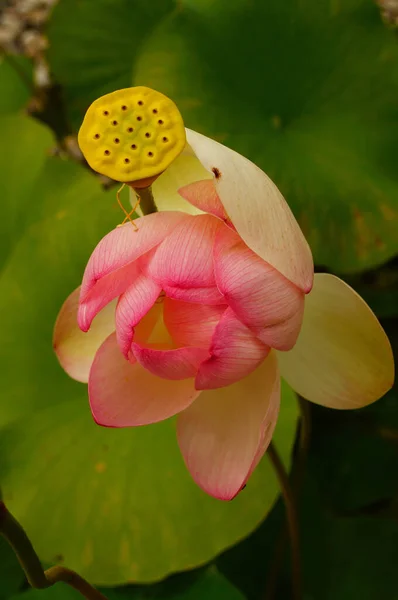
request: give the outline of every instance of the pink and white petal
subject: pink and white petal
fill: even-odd
[[[194,480],[205,492],[222,500],[231,500],[242,489],[255,466],[266,449],[274,431],[280,402],[280,380],[276,358],[271,352],[261,366],[249,376],[232,385],[218,390],[204,391],[196,401],[178,416],[177,425],[177,435],[180,448],[187,466]]]
[[[185,200],[178,192],[180,188],[193,182],[205,179],[212,179],[212,175],[204,167],[188,145],[184,150],[172,163],[166,170],[152,185],[153,193],[156,205],[160,211],[182,211],[191,215],[198,214],[202,214],[201,210]]]
[[[55,324],[53,336],[53,344],[54,350],[61,365],[70,377],[80,382],[87,383],[90,369],[96,353],[103,342],[115,329],[115,315],[116,301],[109,303],[94,319],[91,330],[87,333],[83,333],[78,326],[77,319],[80,291],[80,287],[71,293],[62,306]]]
[[[102,239],[93,252],[86,267],[82,283],[80,305],[78,319],[79,325],[83,331],[87,331],[96,313],[110,301],[124,292],[134,281],[139,271],[136,262],[138,258],[159,244],[180,224],[190,217],[182,213],[169,212],[165,213],[154,213],[135,220],[138,231],[129,223],[115,229]]]
[[[213,246],[216,233],[219,227],[224,225],[217,219],[209,215],[198,215],[184,218],[186,219],[151,253],[146,269],[148,276],[159,283],[162,287],[166,286],[188,288],[199,288],[215,286],[213,263]]]
[[[137,362],[133,364],[125,359],[121,353],[116,338],[116,334],[112,334],[102,345],[96,355],[90,373],[88,390],[91,410],[97,424],[108,427],[126,427],[144,425],[164,420],[176,414],[190,405],[199,393],[194,388],[194,379],[179,381],[166,380],[155,376],[145,369]]]
[[[213,215],[222,220],[227,224],[233,227],[231,222],[219,198],[213,180],[206,179],[192,183],[179,189],[180,195],[193,205],[205,212]]]
[[[216,282],[219,289],[240,320],[248,326],[265,345],[281,350],[289,350],[295,344],[300,330],[304,306],[304,293],[270,265],[257,256],[242,242],[237,234],[224,226],[218,230],[214,249]]]
[[[215,328],[227,307],[226,305],[215,305],[197,304],[176,300],[166,297],[163,304],[164,311],[163,316],[165,324],[173,340],[177,346],[185,346],[190,345],[209,349]]]
[[[191,130],[187,129],[187,141],[208,172],[218,173],[214,180],[217,193],[225,210],[242,239],[253,251],[306,293],[311,290],[313,278],[313,262],[310,249],[289,207],[277,187],[264,172],[246,158],[219,143]]]
[[[373,312],[359,295],[339,278],[328,274],[315,274],[314,289],[306,299],[303,326],[296,345],[289,353],[278,353],[278,359],[283,376],[298,393],[310,401],[330,408],[347,409],[357,408],[368,405],[381,397],[392,387],[394,378],[394,365],[393,356],[389,340]]]
[[[195,382],[196,389],[214,389],[230,385],[249,375],[260,365],[269,353],[270,349],[257,338],[252,331],[242,324],[229,307],[223,315],[215,329],[210,350],[210,357],[200,365]]]
[[[124,293],[120,296],[116,311],[116,331],[118,343],[122,353],[128,358],[129,353],[134,336],[134,330],[141,320],[149,311],[152,307],[157,299],[161,291],[161,287],[141,273]]]
[[[208,358],[209,354],[207,349],[195,347],[185,347],[174,349],[160,349],[142,346],[141,344],[132,343],[132,351],[135,358],[144,368],[158,377],[164,378],[168,380],[180,380],[195,377],[199,366],[202,362]]]

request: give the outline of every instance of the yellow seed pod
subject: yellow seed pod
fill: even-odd
[[[185,147],[186,139],[184,124],[179,110],[171,100],[162,94],[149,88],[140,86],[119,90],[101,97],[94,101],[87,111],[78,135],[78,142],[81,150],[92,169],[117,181],[128,183],[133,183],[148,179],[152,180],[163,172]]]

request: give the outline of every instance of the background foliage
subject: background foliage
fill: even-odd
[[[104,588],[107,598],[254,600],[290,597],[290,564],[286,547],[277,560],[284,527],[284,510],[267,456],[241,495],[228,505],[205,496],[189,479],[176,446],[173,421],[142,429],[115,431],[95,427],[88,409],[85,387],[68,379],[57,364],[51,348],[52,324],[65,297],[79,284],[86,260],[98,240],[121,220],[111,182],[93,175],[84,164],[74,139],[84,112],[95,97],[121,87],[148,84],[176,100],[187,125],[228,145],[251,158],[269,174],[285,194],[311,245],[318,268],[340,274],[368,300],[398,348],[398,170],[398,51],[396,33],[381,20],[380,7],[370,0],[151,0],[62,0],[40,21],[38,0],[12,0],[0,4],[0,41],[4,45],[0,68],[0,193],[2,212],[0,223],[0,302],[1,326],[0,485],[4,500],[25,526],[44,563],[64,563]],[[299,497],[305,600],[398,599],[396,567],[398,556],[398,413],[396,389],[373,406],[349,414],[311,407],[312,435]],[[45,591],[29,590],[13,554],[0,538],[0,598],[73,600],[78,595],[61,585]],[[287,467],[293,461],[293,479],[303,470],[296,436],[298,412],[296,395],[285,385],[276,442]],[[24,23],[8,39],[11,13]],[[34,32],[38,41],[34,49],[26,43],[26,31]]]

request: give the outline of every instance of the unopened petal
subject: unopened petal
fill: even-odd
[[[296,345],[290,352],[277,354],[283,376],[296,391],[308,400],[327,407],[344,409],[357,408],[370,404],[385,394],[393,386],[394,372],[393,356],[389,341],[377,318],[361,297],[345,283],[335,276],[327,274],[316,274],[312,291],[306,299],[304,318],[301,332]]]
[[[305,292],[309,292],[312,286],[313,276],[313,263],[310,249],[290,209],[279,190],[266,174],[250,161],[232,150],[194,131],[187,129],[187,141],[208,172],[213,173],[216,190],[225,210],[239,234],[247,245],[257,254]]]
[[[266,346],[286,350],[292,348],[297,339],[301,325],[304,306],[304,293],[269,264],[262,260],[244,244],[236,233],[224,226],[217,233],[214,251],[216,280],[218,288],[224,295],[228,303],[242,322],[246,324]]]
[[[184,347],[172,349],[162,349],[147,347],[133,342],[132,347],[132,351],[137,361],[146,369],[155,375],[170,380],[180,380],[195,377],[200,364],[209,356],[208,350],[196,347]]]
[[[146,271],[148,275],[162,286],[170,286],[184,288],[198,288],[215,286],[213,263],[213,246],[216,233],[219,227],[225,226],[217,219],[209,215],[199,215],[186,218],[152,253]]]
[[[246,378],[232,385],[218,390],[204,391],[196,401],[178,417],[177,426],[178,441],[186,464],[194,480],[205,492],[222,500],[230,500],[241,490],[261,456],[265,452],[273,433],[277,418],[280,399],[280,379],[275,356],[272,352],[259,368]]]
[[[134,330],[141,320],[149,311],[152,307],[157,299],[161,291],[161,287],[141,273],[124,293],[120,296],[116,311],[116,327],[117,339],[121,350],[127,359],[134,336]]]
[[[270,348],[261,342],[236,316],[229,307],[223,315],[214,332],[208,360],[201,364],[195,381],[196,389],[214,389],[230,385],[245,377],[254,371],[268,355]]]
[[[137,362],[133,364],[123,357],[116,340],[116,335],[112,333],[102,345],[96,355],[90,372],[89,385],[89,396],[91,411],[96,422],[100,425],[111,427],[124,427],[144,425],[164,420],[176,414],[188,406],[200,394],[194,388],[194,379],[188,379],[177,381],[166,380],[155,376],[144,368]]]
[[[60,363],[69,376],[80,382],[87,383],[90,369],[96,353],[103,342],[115,329],[115,315],[116,301],[110,303],[96,316],[89,332],[83,333],[77,324],[77,319],[80,291],[80,286],[66,299],[59,313],[55,324],[53,338],[53,347]]]
[[[171,299],[167,297],[164,301],[164,321],[169,332],[175,343],[179,346],[193,345],[199,347],[209,348],[215,328],[227,307],[226,305],[221,305],[215,306],[203,304],[197,304]]]
[[[87,331],[95,314],[109,302],[125,291],[134,281],[137,276],[138,270],[136,263],[137,259],[160,243],[172,232],[175,227],[189,217],[181,213],[169,212],[151,214],[135,220],[137,230],[129,223],[115,229],[102,239],[93,252],[86,267],[82,283],[79,313],[78,317],[80,329]]]
[[[227,224],[232,225],[228,216],[225,211],[224,207],[218,195],[213,180],[206,180],[198,181],[190,184],[179,189],[179,194],[190,203],[206,213],[211,214],[222,220]]]

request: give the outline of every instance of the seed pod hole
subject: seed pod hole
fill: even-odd
[[[166,143],[167,141],[168,143],[168,138],[167,137],[163,137],[162,140],[162,141]]]
[[[104,117],[105,116],[109,115],[109,111],[105,110],[103,112]]]
[[[138,103],[139,106],[143,106],[144,104],[142,100],[139,100]]]
[[[121,110],[124,111],[128,110],[127,109],[127,107],[128,106],[125,105],[121,106]]]
[[[134,149],[138,149],[137,148],[136,144],[132,144],[131,147],[131,149],[136,150]]]
[[[165,122],[163,120],[159,119],[158,122],[159,125],[161,125]]]
[[[130,133],[132,133],[134,130],[134,128],[132,127],[130,127],[126,130]]]
[[[118,125],[118,123],[115,119],[113,122],[112,120],[112,125],[114,126]]]
[[[128,164],[129,162],[130,164],[130,159],[129,158],[125,158],[124,161],[124,163]]]
[[[153,157],[153,152],[149,151],[151,152],[148,152],[148,156],[151,157]]]
[[[94,139],[99,139],[100,138],[100,134],[97,133],[94,135]]]
[[[137,116],[137,121],[142,121],[142,116]]]
[[[114,143],[118,144],[120,141],[120,139],[119,138],[115,138],[114,141]]]
[[[151,136],[152,135],[148,132],[146,132],[145,135],[146,138],[150,138]]]
[[[153,114],[157,114],[158,113],[158,109],[155,108],[152,110]]]
[[[104,153],[104,155],[109,156],[110,155],[110,151],[109,150],[105,150]]]

